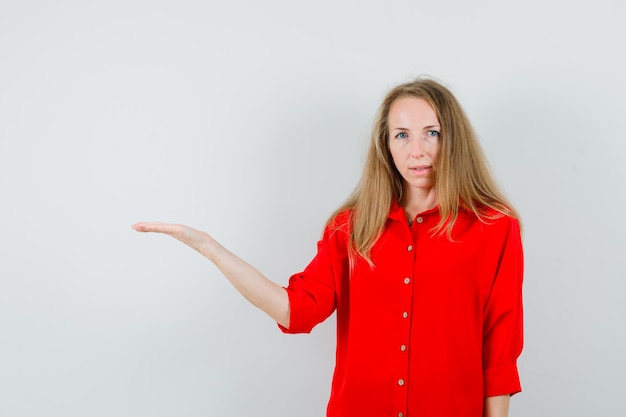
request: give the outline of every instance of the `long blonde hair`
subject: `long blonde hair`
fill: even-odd
[[[373,130],[362,177],[354,192],[330,217],[328,224],[332,223],[339,212],[351,209],[350,224],[350,245],[349,249],[351,264],[360,256],[371,264],[370,252],[383,230],[393,202],[401,203],[403,186],[403,179],[395,166],[389,149],[388,116],[392,103],[400,97],[412,96],[426,100],[434,110],[441,126],[440,149],[436,167],[435,184],[441,220],[435,228],[433,233],[446,233],[449,239],[460,209],[469,210],[483,221],[494,217],[487,215],[488,210],[518,218],[517,214],[498,188],[491,174],[485,157],[466,114],[452,93],[444,86],[430,78],[420,77],[414,81],[399,85],[389,92],[380,106]]]

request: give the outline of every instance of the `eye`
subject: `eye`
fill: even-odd
[[[406,132],[402,132],[398,133],[395,137],[397,139],[404,139],[408,138],[408,136]]]
[[[431,130],[427,131],[427,136],[431,138],[436,138],[440,136],[440,132],[435,130]]]

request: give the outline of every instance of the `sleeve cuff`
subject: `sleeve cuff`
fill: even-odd
[[[310,333],[313,326],[309,325],[308,327],[300,314],[296,314],[299,309],[298,307],[302,304],[303,300],[301,299],[305,296],[294,291],[287,287],[283,287],[286,289],[289,298],[290,310],[289,314],[290,316],[290,322],[289,329],[277,323],[278,327],[282,332],[287,334]]]
[[[511,395],[521,392],[521,386],[518,372],[516,364],[512,364],[495,368],[492,368],[483,370],[484,390],[484,396],[487,397],[510,394]]]

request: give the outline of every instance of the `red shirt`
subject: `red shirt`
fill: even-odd
[[[420,214],[409,227],[402,208],[396,205],[391,210],[383,232],[371,251],[372,267],[361,259],[350,272],[347,250],[349,238],[349,212],[343,212],[326,228],[316,256],[304,271],[291,277],[287,289],[290,302],[290,328],[280,327],[286,333],[306,333],[337,310],[337,338],[336,363],[327,417],[483,417],[484,397],[516,393],[521,391],[516,362],[523,345],[522,316],[523,255],[519,225],[515,219],[505,216],[492,220],[481,221],[473,214],[462,210],[453,229],[452,238],[431,234],[440,218],[437,208]]]

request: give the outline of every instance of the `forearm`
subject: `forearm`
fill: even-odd
[[[159,222],[140,222],[133,225],[133,229],[139,232],[151,232],[167,234],[199,252],[215,264],[239,292],[254,305],[263,311],[284,327],[288,328],[290,323],[289,299],[285,289],[268,279],[253,267],[223,247],[208,234],[181,224],[171,224]]]
[[[212,261],[231,283],[247,300],[260,309],[281,325],[287,328],[289,327],[289,299],[285,289],[267,278],[258,270],[222,246],[218,242],[211,240],[198,251]]]
[[[509,408],[510,399],[510,395],[502,395],[498,396],[489,397],[485,398],[484,409],[484,417],[507,417]]]

